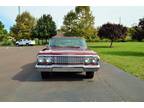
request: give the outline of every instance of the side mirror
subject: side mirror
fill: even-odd
[[[46,45],[46,48],[49,49],[49,45]]]

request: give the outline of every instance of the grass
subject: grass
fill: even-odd
[[[89,48],[97,52],[100,56],[102,60],[112,64],[118,67],[126,72],[127,72],[139,78],[144,80],[144,42],[114,42],[113,44],[113,48],[110,48],[108,47],[110,43],[106,42],[97,42],[93,43],[88,43]]]

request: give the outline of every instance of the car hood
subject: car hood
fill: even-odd
[[[43,50],[38,53],[40,55],[96,55],[96,52],[86,49],[82,48],[48,48],[44,50]]]

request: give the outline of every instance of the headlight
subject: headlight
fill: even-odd
[[[51,63],[52,61],[51,57],[47,57],[46,60],[47,63]]]
[[[91,63],[90,62],[90,59],[88,58],[86,58],[84,62],[87,64]]]
[[[92,59],[91,61],[92,63],[96,63],[98,61],[96,59]]]
[[[99,57],[95,57],[91,60],[92,64],[98,65],[99,63]]]
[[[44,58],[40,57],[37,58],[39,59],[37,59],[39,63],[43,63],[45,61]]]

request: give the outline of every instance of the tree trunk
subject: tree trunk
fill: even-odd
[[[40,41],[39,40],[41,39],[38,39],[38,45],[40,45]]]
[[[42,46],[44,43],[42,38],[42,40]]]
[[[112,39],[109,47],[112,48],[113,41]]]

